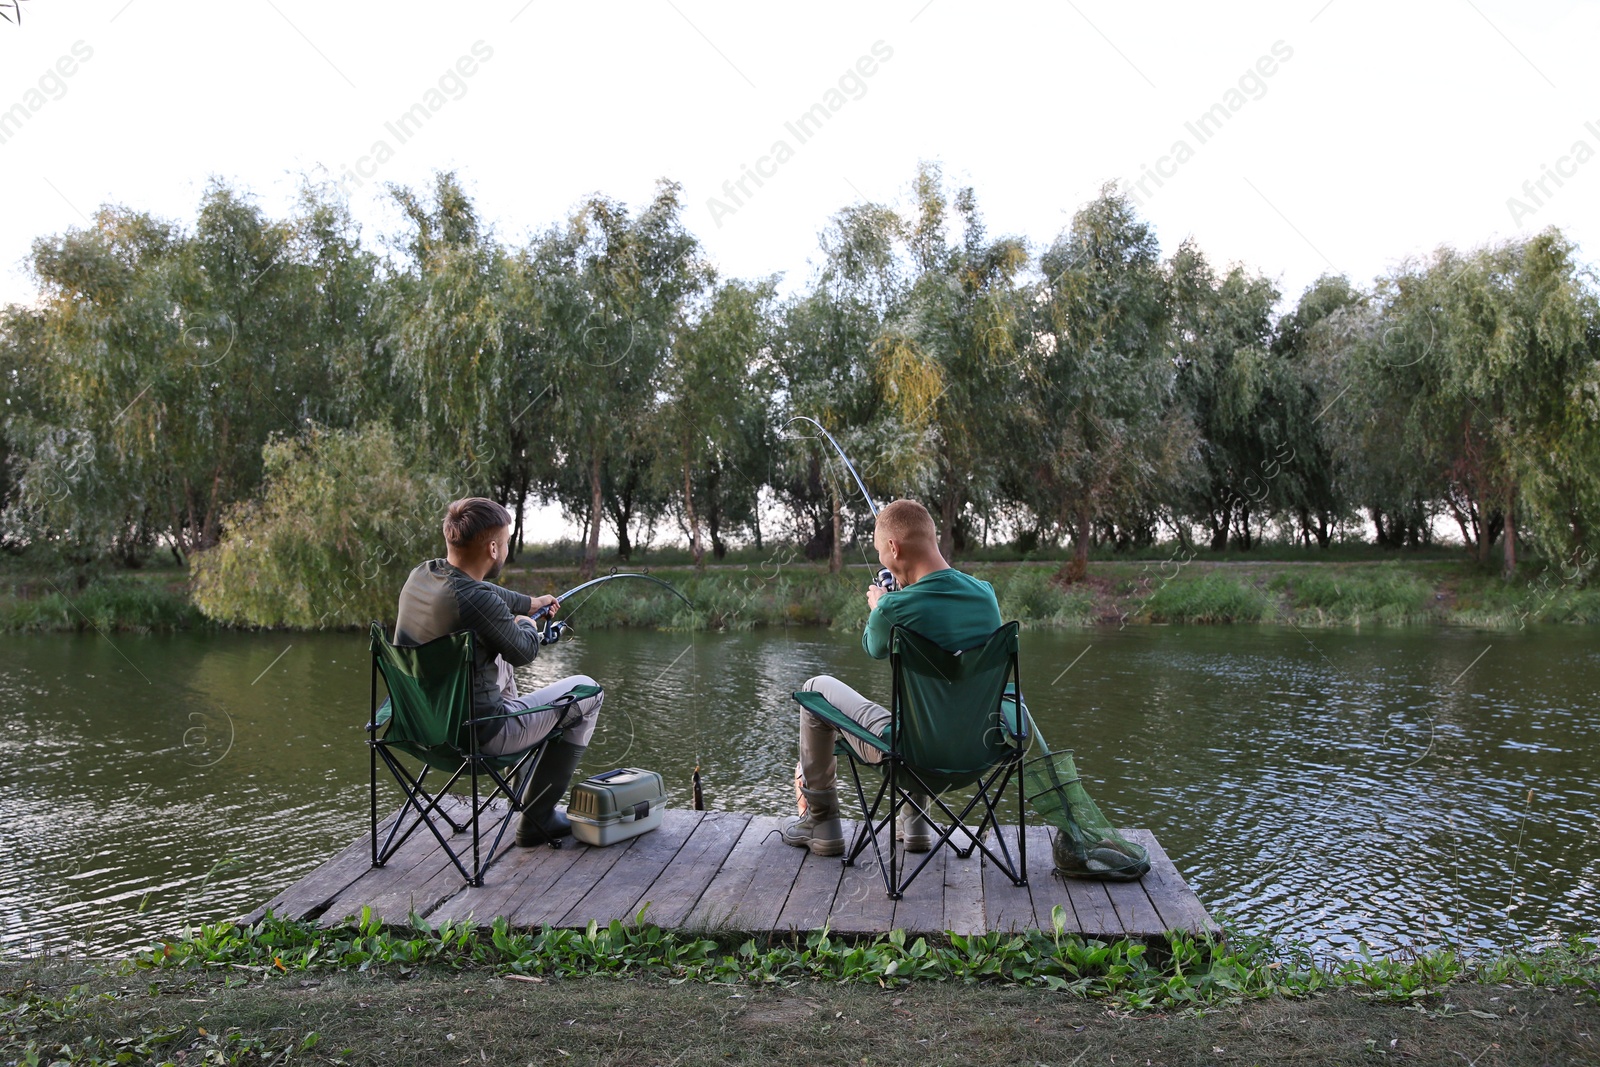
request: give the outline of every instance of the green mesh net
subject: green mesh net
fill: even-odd
[[[1023,769],[1024,785],[1033,809],[1043,820],[1057,828],[1052,852],[1056,870],[1066,877],[1127,882],[1141,878],[1150,868],[1146,850],[1120,836],[1084,789],[1071,752],[1052,752],[1029,715],[1030,730],[1041,753],[1027,760]]]

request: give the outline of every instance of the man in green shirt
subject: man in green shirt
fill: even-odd
[[[931,514],[915,500],[896,500],[879,511],[873,539],[881,564],[893,574],[897,588],[891,592],[874,583],[867,591],[870,613],[863,635],[863,649],[874,659],[888,658],[891,629],[900,624],[952,652],[979,645],[1003,624],[992,585],[953,569],[942,556]],[[803,709],[800,714],[800,784],[806,811],[782,829],[785,842],[823,856],[841,855],[845,845],[839,816],[834,748],[842,732]],[[880,738],[891,722],[891,712],[829,675],[806,680],[802,688],[819,692],[835,707]],[[911,797],[915,805],[904,829],[904,840],[909,851],[926,851],[931,845],[931,828],[916,810],[927,806],[926,797]],[[845,739],[865,762],[876,763],[882,758],[879,751],[846,734]]]

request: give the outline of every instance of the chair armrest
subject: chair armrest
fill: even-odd
[[[888,742],[874,734],[846,715],[816,691],[804,690],[792,693],[792,697],[804,708],[829,724],[882,752],[888,753],[892,750]]]
[[[569,706],[577,701],[600,694],[604,690],[601,686],[578,685],[550,703],[517,710],[488,715],[474,715],[471,722],[480,723],[501,719],[516,717],[544,710],[558,710]]]
[[[372,720],[364,727],[369,733],[387,725],[392,716],[392,704],[390,698],[386,698],[374,714]]]
[[[1031,716],[1024,703],[1018,703],[1015,684],[1008,683],[1001,700],[1001,720],[1004,729],[1014,741],[1025,744],[1031,740]]]

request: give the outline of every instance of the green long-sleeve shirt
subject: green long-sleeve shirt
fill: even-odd
[[[879,660],[888,656],[891,631],[894,625],[902,625],[952,652],[979,645],[1003,624],[992,584],[951,568],[929,573],[905,588],[884,594],[869,617],[863,635],[863,647],[870,656]]]

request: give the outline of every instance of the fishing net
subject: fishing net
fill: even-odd
[[[1045,821],[1057,828],[1053,848],[1054,868],[1065,877],[1114,881],[1136,881],[1150,869],[1146,850],[1120,836],[1084,788],[1070,751],[1051,751],[1030,715],[1031,732],[1042,753],[1026,761],[1023,770],[1024,785],[1034,811]]]

